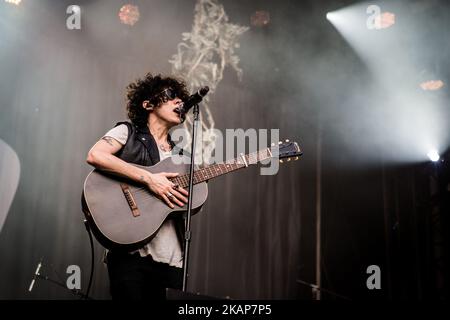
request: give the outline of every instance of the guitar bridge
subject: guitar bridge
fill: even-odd
[[[140,214],[140,213],[137,206],[132,194],[128,185],[126,184],[121,183],[120,185],[121,187],[128,204],[131,210],[134,217],[138,217]]]

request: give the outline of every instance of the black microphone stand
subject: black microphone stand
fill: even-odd
[[[191,213],[193,189],[194,165],[195,154],[196,144],[196,139],[197,129],[199,121],[199,105],[195,104],[193,107],[193,117],[192,134],[191,155],[190,170],[189,172],[188,201],[186,218],[185,229],[184,257],[183,262],[183,282],[182,291],[185,292],[187,288],[188,267],[189,257],[189,249],[191,238],[191,228],[190,224],[191,220]]]

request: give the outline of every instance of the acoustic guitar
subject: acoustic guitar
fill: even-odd
[[[187,204],[182,207],[176,205],[173,209],[157,197],[145,186],[131,180],[96,169],[93,169],[85,179],[82,197],[83,212],[96,239],[107,249],[121,249],[131,251],[143,246],[150,241],[165,220],[170,215],[184,213],[187,209]],[[302,153],[297,143],[286,140],[275,146],[245,155],[240,156],[224,163],[213,164],[198,168],[194,172],[192,204],[191,214],[198,213],[208,197],[207,182],[214,178],[249,166],[270,158],[278,158],[281,162],[285,159],[289,160],[298,158]],[[184,188],[189,186],[189,165],[190,159],[182,159],[183,156],[176,155],[165,159],[152,166],[136,166],[144,169],[152,173],[167,172],[177,172],[179,176],[169,179],[174,183]]]

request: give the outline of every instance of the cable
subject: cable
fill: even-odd
[[[301,284],[305,285],[315,290],[324,292],[334,296],[337,297],[341,298],[345,300],[351,301],[353,300],[349,297],[342,295],[339,294],[330,290],[328,290],[324,288],[318,287],[317,285],[298,279],[296,281]]]
[[[94,266],[94,250],[93,239],[91,231],[87,220],[85,218],[84,223],[89,236],[91,252],[91,268],[89,281],[87,290],[85,296],[84,294],[84,299],[90,299],[89,296],[89,294],[93,278]]]

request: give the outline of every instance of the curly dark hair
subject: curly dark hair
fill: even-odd
[[[138,126],[143,127],[147,125],[148,116],[150,111],[144,109],[142,105],[143,101],[147,100],[156,108],[166,101],[162,93],[166,88],[170,88],[175,91],[176,94],[180,99],[185,100],[189,95],[183,80],[170,77],[164,77],[159,74],[154,77],[151,73],[147,73],[144,78],[135,81],[127,86],[127,110],[129,119]]]

